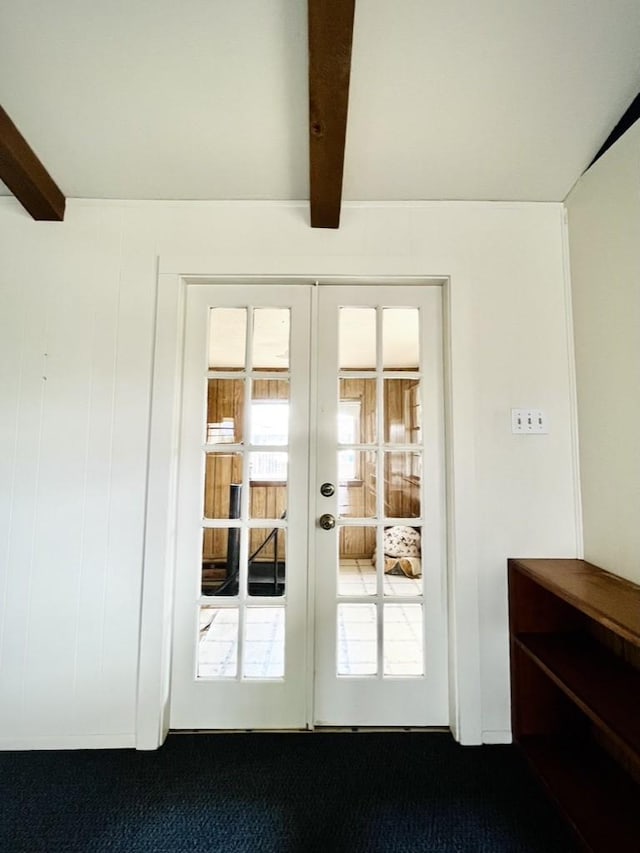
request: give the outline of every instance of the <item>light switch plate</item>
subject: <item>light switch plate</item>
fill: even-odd
[[[542,410],[525,408],[527,409],[511,409],[511,415],[512,433],[517,434],[546,434],[549,432],[547,419],[545,414]]]

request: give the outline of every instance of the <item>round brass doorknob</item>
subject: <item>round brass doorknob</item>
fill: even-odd
[[[327,530],[332,530],[335,526],[335,517],[330,514],[323,514],[319,520],[319,524],[322,529]]]

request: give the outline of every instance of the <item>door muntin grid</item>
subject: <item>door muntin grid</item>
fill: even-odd
[[[208,366],[203,375],[206,399],[202,449],[203,463],[202,560],[201,584],[196,605],[198,611],[195,670],[196,679],[267,680],[284,678],[287,593],[287,497],[289,484],[290,386],[289,354],[290,338],[290,309],[247,306],[240,308],[209,308]]]
[[[339,492],[336,546],[336,675],[340,678],[360,677],[379,679],[416,678],[425,677],[424,596],[421,546],[424,502],[423,475],[424,437],[421,420],[422,404],[422,374],[420,368],[420,312],[418,308],[352,307],[339,307],[339,367],[337,381],[338,439],[337,462]],[[352,329],[355,319],[366,329],[366,346],[356,352],[344,327]]]

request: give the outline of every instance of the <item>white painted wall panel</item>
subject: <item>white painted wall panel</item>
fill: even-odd
[[[82,535],[83,485],[86,450],[86,407],[88,395],[87,344],[87,294],[79,289],[80,282],[71,277],[67,285],[60,287],[57,276],[47,281],[44,303],[45,328],[43,337],[37,341],[33,353],[40,360],[41,408],[37,447],[23,447],[23,453],[36,455],[38,466],[33,505],[28,508],[33,519],[33,542],[28,574],[28,602],[22,675],[25,700],[21,713],[21,723],[25,732],[34,731],[45,707],[48,727],[53,731],[64,731],[66,710],[60,698],[71,691],[75,643],[74,606],[80,540]]]
[[[580,438],[580,458],[584,527],[585,557],[597,565],[640,583],[640,442],[638,438],[640,408],[640,123],[636,123],[579,181],[567,199],[572,274]]]
[[[509,733],[508,664],[505,572],[508,555],[576,556],[579,547],[572,443],[572,393],[563,260],[563,219],[560,205],[431,204],[345,207],[340,231],[311,230],[305,205],[222,203],[94,203],[70,200],[66,220],[61,226],[30,222],[11,198],[0,201],[0,370],[2,409],[0,420],[0,619],[0,745],[126,745],[134,743],[150,399],[157,273],[338,276],[450,275],[452,394],[456,443],[456,583],[470,593],[457,617],[460,644],[468,627],[469,647],[459,688],[480,712],[465,734],[466,740],[504,739]],[[529,404],[547,410],[552,428],[549,436],[517,438],[510,435],[510,407]],[[473,643],[473,624],[480,627],[480,643]]]
[[[96,730],[107,733],[129,732],[131,728],[130,710],[125,721],[105,713],[112,693],[122,694],[119,683],[110,684],[105,677],[105,667],[113,655],[112,644],[117,635],[106,609],[107,596],[115,566],[112,553],[112,541],[117,535],[113,520],[113,502],[112,474],[114,463],[114,402],[116,391],[116,367],[118,352],[120,285],[118,216],[114,235],[106,242],[112,252],[101,252],[100,262],[87,258],[80,280],[91,298],[86,317],[88,382],[86,388],[87,404],[85,413],[84,462],[82,477],[83,507],[81,549],[77,572],[77,587],[74,598],[77,641],[75,645],[73,680],[74,698],[72,705],[74,717],[70,732],[87,735]]]
[[[5,568],[9,587],[2,623],[5,639],[0,665],[4,700],[0,705],[0,737],[9,742],[66,745],[81,737],[114,735],[118,743],[131,737],[134,725],[139,595],[139,560],[132,562],[131,553],[141,554],[148,398],[144,383],[135,392],[141,403],[133,413],[117,405],[121,386],[130,383],[126,362],[124,378],[118,376],[121,268],[122,214],[115,207],[103,213],[97,208],[86,212],[78,222],[32,230],[28,219],[13,215],[2,236],[19,251],[2,251],[14,271],[11,281],[2,280],[3,292],[21,300],[25,323],[20,349],[23,366],[20,399],[13,415],[16,419],[15,488],[11,509],[12,527]],[[119,522],[133,500],[139,509],[135,533]],[[129,452],[136,430],[142,439],[138,462],[131,461]],[[9,361],[16,343],[3,338]],[[143,361],[149,374],[148,350]]]
[[[0,691],[5,700],[0,705],[2,729],[14,732],[20,731],[23,715],[24,667],[27,650],[27,635],[35,541],[35,508],[39,477],[39,454],[42,416],[45,387],[42,377],[42,356],[40,344],[44,333],[44,301],[35,288],[18,288],[17,271],[9,266],[11,280],[3,284],[2,295],[7,295],[8,309],[1,312],[3,330],[0,341],[3,350],[0,362],[3,366],[2,404],[3,416],[2,452],[3,468],[2,493],[8,497],[3,502],[3,606],[0,639]],[[15,371],[15,383],[10,371]]]

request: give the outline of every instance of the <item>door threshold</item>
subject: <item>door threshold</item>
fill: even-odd
[[[205,735],[222,734],[303,734],[326,733],[391,733],[406,732],[439,733],[450,734],[450,729],[444,726],[329,726],[322,725],[311,728],[300,728],[254,729],[250,728],[238,729],[169,729],[169,735],[194,735],[201,734]]]
[[[205,735],[224,734],[285,734],[290,733],[294,734],[307,733],[311,730],[304,728],[289,728],[285,729],[279,728],[270,729],[260,728],[243,728],[239,729],[223,728],[218,729],[213,728],[209,729],[169,729],[169,735],[196,735],[201,734]]]
[[[400,725],[394,726],[368,726],[364,725],[352,726],[335,726],[317,725],[313,731],[320,732],[342,733],[359,732],[387,732],[391,733],[406,732],[439,733],[450,733],[450,729],[445,726],[404,726]]]

